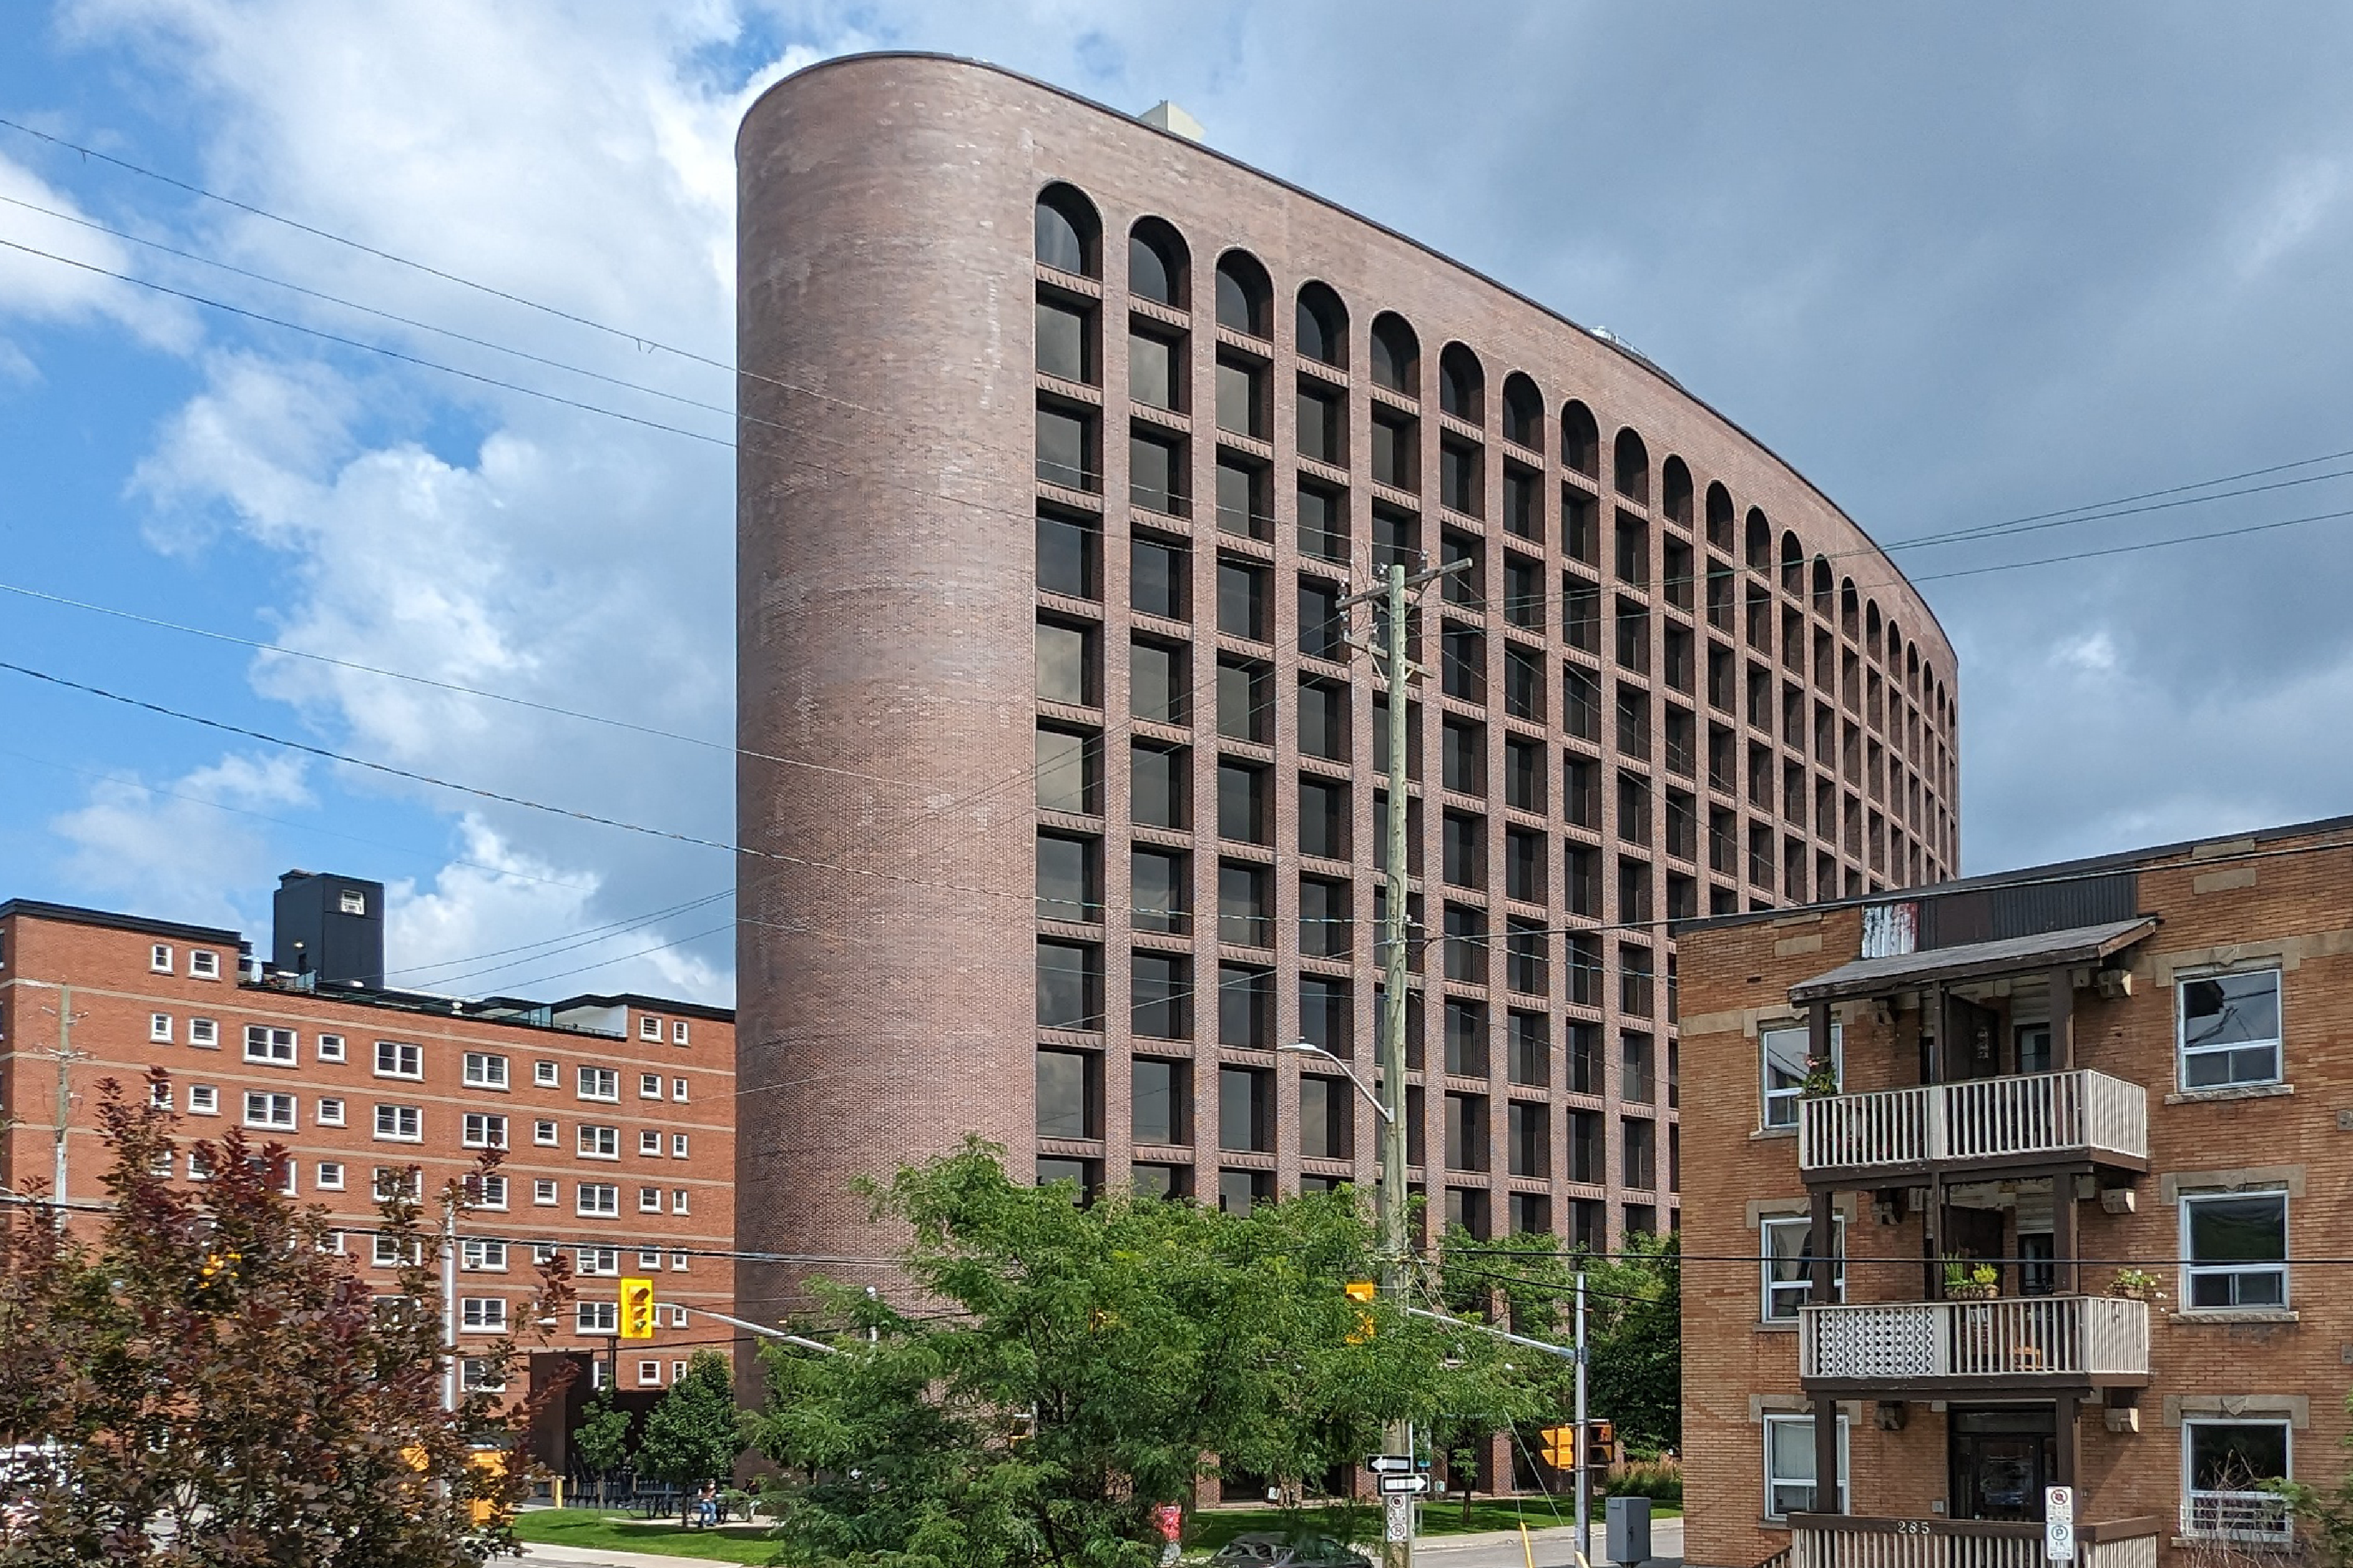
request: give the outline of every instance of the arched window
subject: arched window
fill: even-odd
[[[1130,231],[1128,289],[1131,296],[1181,309],[1188,306],[1188,248],[1173,226],[1155,216],[1140,219]]]
[[[1581,401],[1572,400],[1564,405],[1561,418],[1563,459],[1567,467],[1599,480],[1599,437],[1597,422],[1590,411]]]
[[[1880,635],[1882,626],[1881,614],[1874,599],[1866,601],[1863,623],[1865,646],[1870,656],[1875,663],[1881,657]]]
[[[1693,524],[1693,480],[1688,468],[1678,456],[1670,455],[1662,468],[1662,509],[1666,517],[1688,530]]]
[[[1850,638],[1857,637],[1859,630],[1860,603],[1858,592],[1852,580],[1849,578],[1841,581],[1840,594],[1840,613],[1841,632]]]
[[[1812,607],[1816,613],[1827,618],[1832,610],[1833,574],[1826,557],[1818,554],[1813,561],[1811,591]],[[1798,591],[1793,584],[1791,591]]]
[[[1301,357],[1338,368],[1346,367],[1347,311],[1338,295],[1325,284],[1312,281],[1303,286],[1298,294],[1295,330],[1297,350]]]
[[[1746,562],[1750,569],[1762,573],[1771,570],[1772,540],[1769,521],[1761,510],[1752,507],[1747,512],[1746,521]]]
[[[1234,249],[1221,257],[1217,267],[1217,318],[1219,326],[1254,337],[1266,338],[1271,336],[1271,289],[1264,268],[1249,253]]]
[[[1629,426],[1619,431],[1615,441],[1614,482],[1618,493],[1647,505],[1649,499],[1649,462],[1646,447],[1640,437]]]
[[[1780,551],[1782,590],[1793,596],[1802,595],[1805,590],[1805,563],[1802,545],[1794,531],[1785,531],[1781,539]]]
[[[1419,356],[1417,334],[1402,318],[1392,312],[1384,312],[1376,317],[1371,327],[1371,375],[1376,384],[1419,399]]]
[[[1532,450],[1542,451],[1544,444],[1544,407],[1542,395],[1533,381],[1525,374],[1514,372],[1506,378],[1503,391],[1504,436],[1506,440]]]
[[[1100,279],[1100,224],[1092,203],[1073,186],[1059,183],[1046,186],[1038,198],[1035,210],[1035,256],[1039,264],[1068,273]]]
[[[1705,497],[1706,533],[1710,546],[1729,553],[1735,547],[1734,506],[1727,490],[1720,482],[1711,482]]]
[[[1483,374],[1476,356],[1461,342],[1451,342],[1442,350],[1440,363],[1441,411],[1472,424],[1483,422]]]

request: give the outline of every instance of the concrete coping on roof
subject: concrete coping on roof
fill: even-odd
[[[2159,924],[2154,916],[2140,916],[2128,920],[1884,957],[1859,958],[1789,988],[1790,1001],[1799,1004],[1868,996],[1943,982],[1960,982],[2021,971],[2100,961],[2147,937]]]

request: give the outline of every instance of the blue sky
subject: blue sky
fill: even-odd
[[[1964,859],[1975,870],[2344,811],[2353,672],[2345,520],[2147,550],[2166,539],[2353,509],[2352,459],[2305,461],[2353,447],[2351,13],[2323,5],[2267,7],[2263,27],[2218,30],[2206,8],[2156,5],[2067,7],[1219,5],[340,4],[340,0],[67,0],[0,16],[0,116],[619,331],[616,334],[445,280],[1,128],[0,237],[346,337],[706,435],[726,435],[727,373],[647,341],[725,362],[732,343],[732,131],[748,98],[790,68],[849,47],[928,47],[996,59],[1132,110],[1174,96],[1207,123],[1212,143],[1426,240],[1586,322],[1607,324],[1785,455],[1885,542],[2284,465],[2268,491],[1900,554],[1963,654]],[[723,447],[421,368],[0,247],[0,583],[345,662],[296,659],[0,592],[0,660],[476,787],[712,840],[731,837],[731,733],[732,473]],[[392,882],[396,980],[459,992],[638,987],[729,997],[725,854],[388,778],[0,671],[0,891],[265,929],[277,872],[329,866]],[[633,384],[620,387],[260,283],[43,215],[41,207]],[[596,724],[349,668],[388,668],[638,725]],[[2126,553],[1965,577],[1943,574],[2110,547]]]

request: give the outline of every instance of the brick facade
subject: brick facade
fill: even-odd
[[[1940,877],[1956,863],[1954,657],[1926,607],[1856,526],[1787,466],[1641,357],[1393,233],[1177,136],[990,67],[931,57],[832,60],[781,82],[751,109],[739,137],[739,658],[741,924],[745,1246],[826,1258],[824,1272],[879,1279],[889,1246],[845,1184],[981,1135],[1007,1147],[1014,1166],[1123,1188],[1136,1174],[1208,1201],[1374,1176],[1377,1121],[1328,1070],[1264,1048],[1316,1032],[1367,1068],[1375,1034],[1376,691],[1365,662],[1327,639],[1329,605],[1392,557],[1474,563],[1418,613],[1415,759],[1417,1187],[1482,1231],[1530,1226],[1608,1246],[1631,1224],[1675,1222],[1674,973],[1663,918]],[[1041,1027],[1039,942],[1071,944],[1096,970],[1088,1005]],[[1041,830],[1095,868],[1087,897],[1035,902]],[[1033,249],[1038,203],[1050,191],[1085,232],[1068,268]],[[1298,300],[1313,281],[1345,313],[1330,353],[1302,349]],[[1056,734],[1073,736],[1096,774],[1067,799],[1037,775]],[[1167,755],[1188,808],[1155,826],[1136,746]],[[1411,374],[1378,385],[1372,328],[1390,312],[1418,345]],[[1076,576],[1040,578],[1040,515],[1092,544]],[[1220,821],[1221,765],[1259,772],[1262,822]],[[1173,1128],[1135,1108],[1136,1062],[1175,1065]],[[1302,735],[1303,681],[1335,694],[1344,739],[1327,748]],[[1166,290],[1130,275],[1132,231],[1157,236],[1175,265]],[[1076,1087],[1075,1113],[1039,1124],[1039,1049]],[[1263,1074],[1259,1110],[1221,1117],[1225,1070]],[[1041,422],[1070,418],[1085,452],[1073,468],[1039,447]],[[1264,912],[1220,905],[1225,871],[1266,879]],[[1176,855],[1173,901],[1134,879],[1135,853]],[[1506,789],[1507,743],[1525,742],[1543,776],[1532,794]],[[1138,545],[1175,551],[1175,592],[1134,574]],[[796,1267],[745,1286],[755,1314],[792,1299]],[[1315,456],[1311,404],[1329,408],[1345,432]],[[1219,263],[1232,253],[1244,290],[1221,321]],[[1340,1102],[1338,1137],[1308,1115],[1302,1090]],[[1448,774],[1448,734],[1477,740],[1478,765]],[[1310,528],[1302,487],[1334,499],[1334,522]],[[1220,1004],[1263,983],[1271,1000],[1255,1017]],[[1449,999],[1467,1045],[1443,1070]],[[1139,959],[1171,1005],[1130,994]],[[1578,1026],[1593,1049],[1581,1079],[1569,1049]],[[1570,799],[1569,767],[1589,767],[1589,798]]]
[[[2200,1502],[2185,1525],[2183,1421],[2200,1417],[2284,1425],[2297,1479],[2328,1485],[2344,1468],[2345,1394],[2353,1316],[2338,1260],[2353,1253],[2337,1211],[2353,1163],[2353,824],[2344,819],[1926,889],[1887,901],[1922,908],[1936,895],[1989,900],[2014,931],[2052,929],[2071,918],[2048,907],[2066,890],[2100,883],[2156,921],[2147,933],[2102,963],[2073,966],[2073,1064],[2135,1088],[2129,1105],[2146,1108],[2146,1172],[2108,1168],[2075,1180],[2072,1255],[2063,1224],[2029,1230],[2028,1213],[2058,1194],[2021,1163],[2008,1179],[1951,1189],[1979,1205],[1932,1245],[1917,1178],[1841,1190],[1846,1303],[1920,1303],[1942,1292],[1923,1252],[1999,1259],[2000,1300],[1960,1310],[1988,1322],[2038,1279],[2041,1289],[2102,1297],[2129,1263],[2156,1275],[2166,1298],[2150,1307],[2145,1386],[2111,1387],[2089,1401],[2075,1421],[2078,1521],[2153,1520],[2168,1563],[2187,1558],[2185,1531],[2221,1517],[2200,1510],[2263,1505]],[[1795,1130],[1764,1128],[1760,1033],[1802,1016],[1788,994],[1863,952],[1862,903],[1707,923],[1683,931],[1685,1169],[1684,1438],[1689,1509],[1686,1557],[1695,1564],[1747,1565],[1791,1544],[1787,1527],[1767,1519],[1763,1417],[1812,1408],[1800,1378],[1795,1321],[1766,1322],[1759,1222],[1807,1211]],[[1942,1524],[1957,1515],[1985,1516],[1947,1471],[1957,1407],[2052,1412],[2051,1395],[2018,1385],[1968,1396],[1923,1384],[1848,1402],[1851,1513]],[[2221,1306],[2221,1280],[2199,1282],[2182,1260],[2201,1255],[2184,1221],[2184,1203],[2229,1195],[2286,1194],[2285,1305]],[[2277,1078],[2265,1078],[2257,1047],[2231,1087],[2185,1087],[2184,985],[2220,975],[2264,992],[2278,971]],[[1923,1081],[1923,1022],[1931,1011],[1919,990],[1837,1005],[1848,1095],[1908,1089]],[[2014,1075],[2026,1061],[2017,1040],[2050,1016],[2046,977],[2027,967],[1965,988],[1993,1023]],[[2051,1374],[2067,1352],[2041,1343],[2019,1354],[2030,1379]],[[2056,1228],[2052,1262],[2021,1266],[2021,1238]],[[2261,994],[2233,1028],[2263,1034]],[[1932,1044],[1941,1061],[1962,1043],[1957,1027]],[[2272,1289],[2266,1277],[2244,1288],[2256,1298]]]
[[[734,1026],[727,1010],[645,996],[583,996],[554,1004],[474,1003],[337,987],[305,991],[245,965],[239,932],[20,900],[0,905],[0,1191],[54,1190],[60,1001],[70,995],[65,1198],[96,1204],[109,1156],[96,1124],[100,1082],[111,1079],[135,1098],[151,1066],[168,1069],[184,1143],[242,1127],[257,1146],[275,1142],[288,1152],[292,1192],[347,1226],[345,1247],[373,1273],[373,1174],[416,1166],[429,1195],[474,1164],[466,1138],[498,1135],[481,1118],[504,1117],[506,1205],[470,1210],[458,1235],[479,1244],[456,1291],[484,1320],[518,1311],[529,1294],[535,1245],[572,1252],[581,1304],[593,1314],[617,1302],[616,1275],[657,1277],[658,1337],[619,1347],[622,1387],[665,1385],[691,1346],[728,1347],[736,1331],[704,1317],[673,1323],[670,1306],[733,1311]],[[607,1337],[575,1316],[559,1329],[554,1347],[607,1351]],[[605,1205],[583,1185],[614,1187],[612,1215],[584,1213]]]

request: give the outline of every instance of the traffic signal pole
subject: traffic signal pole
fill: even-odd
[[[1409,966],[1408,801],[1407,776],[1409,671],[1406,638],[1408,576],[1403,562],[1392,562],[1387,569],[1382,649],[1389,703],[1383,876],[1387,900],[1381,933],[1386,958],[1378,1047],[1385,1121],[1378,1215],[1382,1255],[1381,1289],[1394,1302],[1404,1304],[1408,1289],[1408,1142],[1405,1033]],[[1413,1568],[1414,1500],[1409,1495],[1391,1499],[1385,1511],[1382,1568]],[[1409,1456],[1413,1453],[1410,1421],[1391,1422],[1385,1435],[1384,1452]],[[1392,1520],[1402,1511],[1403,1531]]]
[[[1590,1563],[1588,1490],[1589,1458],[1587,1395],[1588,1360],[1586,1274],[1581,1268],[1576,1277],[1575,1362],[1576,1489],[1575,1510],[1579,1568]]]

